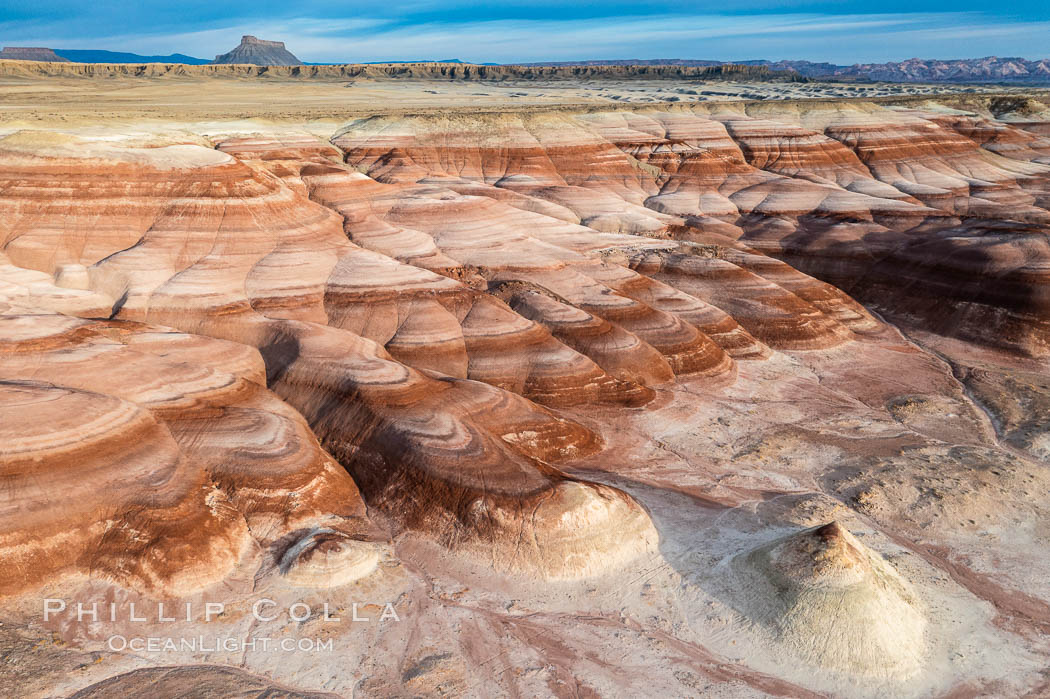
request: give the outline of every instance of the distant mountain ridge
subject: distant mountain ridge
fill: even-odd
[[[898,62],[855,64],[847,66],[818,62],[783,60],[779,61],[753,60],[731,62],[711,60],[677,59],[639,59],[525,63],[519,65],[538,67],[543,66],[611,66],[644,65],[713,66],[736,64],[768,67],[772,69],[793,71],[810,78],[845,78],[892,82],[944,82],[953,83],[986,82],[1050,83],[1050,58],[1031,60],[1022,58],[990,56],[976,59],[910,59]]]
[[[143,55],[127,52],[119,52],[104,50],[55,49],[54,52],[59,56],[73,62],[82,63],[180,63],[190,65],[200,65],[208,63],[208,59],[202,59],[179,53],[175,53],[167,55]]]
[[[966,82],[981,81],[1004,82],[1050,82],[1050,58],[1031,60],[1014,57],[991,57],[956,60],[909,59],[898,63],[858,64],[835,71],[832,75],[853,75],[869,77],[874,80],[901,82],[932,81],[941,82]]]
[[[157,63],[179,63],[191,65],[199,65],[208,63],[207,59],[201,59],[179,53],[167,55],[142,55],[133,53],[91,49],[55,49],[36,47],[5,47],[0,53],[0,59],[48,62],[97,63],[132,64]]]

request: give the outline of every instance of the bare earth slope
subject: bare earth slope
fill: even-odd
[[[158,683],[170,694],[230,688],[276,696],[424,695],[1019,696],[1044,694],[1050,650],[1050,562],[1046,561],[1050,441],[1050,106],[1036,98],[971,96],[886,103],[846,100],[384,110],[337,120],[217,117],[199,121],[171,113],[65,122],[32,103],[0,135],[0,501],[2,685],[18,696],[133,696]],[[113,637],[176,639],[170,647],[115,647]],[[243,645],[261,637],[293,641],[291,649]],[[66,600],[65,610],[44,617],[45,599]],[[205,649],[183,639],[229,639]]]

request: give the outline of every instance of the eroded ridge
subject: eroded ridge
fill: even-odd
[[[365,576],[377,562],[364,504],[351,478],[319,444],[302,416],[265,388],[265,371],[258,353],[243,345],[129,321],[91,321],[14,307],[0,311],[0,404],[3,445],[0,465],[11,496],[1,527],[6,566],[0,579],[0,593],[7,594],[65,573],[87,573],[158,595],[177,596],[218,583],[253,554],[277,554],[304,530],[324,524],[360,564],[345,576],[342,565],[332,567],[322,584]],[[298,555],[286,566],[289,573],[301,575]]]
[[[581,254],[624,245],[615,236],[632,235],[644,246],[666,238],[723,246],[734,251],[688,264],[692,271],[674,288],[725,311],[755,337],[774,347],[833,346],[849,336],[840,325],[859,332],[876,327],[870,316],[841,292],[764,260],[754,252],[771,254],[852,294],[903,323],[1039,357],[1047,354],[1048,143],[1037,122],[947,109],[888,109],[862,104],[773,105],[759,104],[567,114],[389,117],[358,120],[332,140],[345,151],[346,162],[388,187],[369,192],[367,211],[344,197],[348,234],[363,245],[380,249],[412,240],[409,254],[435,269],[457,264],[497,277],[533,282],[564,298],[565,266],[607,286],[607,272],[558,256],[559,274],[537,268],[554,264],[549,244]],[[791,330],[777,309],[805,316],[795,295],[836,322],[817,317]],[[529,264],[493,264],[493,252],[503,245],[530,251]],[[573,305],[587,305],[582,280],[575,279]],[[572,243],[573,225],[599,232]],[[772,285],[748,283],[738,267],[757,274]],[[694,316],[694,323],[717,341],[717,331]],[[666,282],[667,266],[653,280]],[[462,196],[439,195],[447,188]]]
[[[40,159],[15,141],[7,209],[8,299],[85,316],[135,319],[238,343],[258,351],[266,370],[256,378],[300,412],[320,440],[355,478],[369,504],[391,514],[401,526],[426,533],[453,549],[474,551],[503,570],[527,570],[542,576],[571,577],[594,572],[648,550],[655,538],[646,514],[626,493],[567,477],[551,464],[595,452],[602,440],[594,432],[529,400],[559,405],[591,402],[636,405],[650,401],[652,391],[628,378],[612,377],[593,361],[555,339],[546,328],[513,312],[502,300],[452,279],[360,247],[347,240],[337,215],[310,200],[264,169],[195,145],[147,149],[87,148],[77,156]],[[61,168],[72,196],[55,196],[54,168]],[[232,416],[215,429],[234,431],[241,417]],[[109,221],[105,235],[92,234],[100,219]],[[79,234],[52,227],[57,217]]]

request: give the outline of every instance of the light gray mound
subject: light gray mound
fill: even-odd
[[[888,561],[866,547],[838,523],[834,522],[783,537],[735,558],[730,565],[740,580],[734,592],[740,610],[753,622],[770,630],[784,649],[812,665],[876,679],[902,680],[919,673],[926,651],[926,619],[916,594]]]

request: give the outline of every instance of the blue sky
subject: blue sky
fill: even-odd
[[[455,58],[478,62],[499,62],[623,58],[804,59],[842,63],[877,62],[910,58],[961,58],[991,55],[1050,58],[1050,0],[1028,0],[933,2],[894,0],[875,2],[763,0],[601,2],[489,0],[429,0],[374,2],[319,0],[181,0],[175,3],[137,0],[0,0],[0,45],[30,45],[72,49],[96,48],[150,54],[184,53],[205,58],[230,50],[244,33],[283,41],[301,60],[342,62]]]

